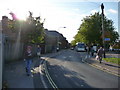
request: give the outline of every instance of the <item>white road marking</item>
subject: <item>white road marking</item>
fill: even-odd
[[[81,85],[82,88],[84,85]]]
[[[41,60],[39,68],[40,76],[40,78],[43,84],[44,88],[48,88],[46,84],[42,75],[41,74],[43,74],[41,70],[41,66],[42,62]]]

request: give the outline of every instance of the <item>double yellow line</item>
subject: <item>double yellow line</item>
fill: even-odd
[[[45,73],[48,80],[52,87],[53,88],[56,90],[59,90],[57,86],[52,79],[47,69],[46,63],[46,59],[44,63],[45,69]]]

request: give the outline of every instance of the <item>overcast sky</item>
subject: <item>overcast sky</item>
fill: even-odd
[[[93,14],[96,12],[100,12],[101,14],[101,10],[100,6],[102,2],[103,3],[105,8],[105,14],[107,18],[113,20],[116,31],[118,31],[118,0],[2,0],[4,1],[0,1],[0,20],[3,15],[6,15],[10,17],[9,13],[10,11],[14,12],[17,16],[17,17],[21,19],[25,19],[29,14],[28,11],[29,11],[33,12],[33,16],[38,16],[40,15],[42,19],[46,18],[44,25],[44,27],[48,29],[49,30],[56,30],[63,34],[67,39],[69,42],[74,39],[73,38],[77,32],[79,30],[77,30],[82,22],[80,21],[85,17],[91,15],[89,14]],[[62,27],[66,27],[67,28],[62,28]]]

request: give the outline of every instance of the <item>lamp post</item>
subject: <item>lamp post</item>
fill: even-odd
[[[102,12],[102,37],[103,41],[104,53],[104,59],[106,57],[105,54],[105,38],[104,25],[104,6],[102,2],[101,6]]]
[[[101,6],[102,12],[102,36],[103,42],[103,46],[105,46],[105,44],[104,37],[105,39],[104,34],[104,6],[102,2]]]

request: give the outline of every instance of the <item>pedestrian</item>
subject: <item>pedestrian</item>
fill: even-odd
[[[90,45],[88,43],[86,46],[86,50],[89,55],[90,53]]]
[[[37,54],[39,60],[41,57],[41,48],[39,44],[37,47]]]
[[[106,48],[103,48],[103,52],[104,58],[106,58],[105,49]]]
[[[102,58],[102,57],[104,53],[103,47],[100,47],[97,52],[98,58],[101,64]]]
[[[94,50],[92,45],[90,51],[91,49],[91,56],[94,56]]]
[[[97,45],[94,45],[93,48],[95,54],[97,51]]]
[[[24,57],[26,65],[26,70],[27,76],[30,76],[31,74],[31,67],[33,55],[32,54],[32,47],[31,46],[27,46],[27,48],[25,52]]]
[[[89,46],[86,46],[86,50],[89,55]]]

